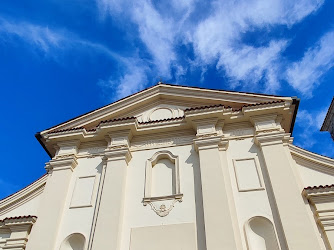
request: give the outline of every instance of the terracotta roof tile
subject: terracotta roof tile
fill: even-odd
[[[250,107],[264,105],[279,103],[286,102],[283,100],[276,100],[278,101],[264,102],[262,103],[248,104],[243,105],[241,108],[233,109],[233,111],[241,111],[242,109],[242,108],[246,107]]]
[[[59,130],[52,131],[47,134],[50,134],[64,132],[77,130],[84,129],[84,127],[74,127],[76,128],[71,128],[67,129]]]
[[[224,105],[222,104],[219,104],[215,105],[209,105],[205,106],[193,107],[185,109],[184,112],[186,112],[196,110],[204,109],[213,108],[220,107],[224,107]]]
[[[137,118],[132,116],[130,117],[116,118],[115,119],[105,120],[100,122],[100,124],[102,123],[106,123],[120,121],[135,119]]]
[[[6,220],[11,220],[24,219],[33,218],[37,219],[37,216],[30,215],[26,215],[24,216],[19,216],[11,217],[7,217],[1,220],[0,221],[0,222],[4,222]]]
[[[303,189],[305,190],[309,190],[320,189],[329,188],[333,188],[334,186],[334,184],[330,184],[332,185],[325,185],[313,186],[309,186]]]
[[[179,120],[184,119],[184,116],[180,117],[171,118],[156,120],[144,122],[139,122],[139,124],[143,124],[156,123],[168,121]]]

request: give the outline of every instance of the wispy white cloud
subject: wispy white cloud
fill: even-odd
[[[330,69],[334,66],[334,31],[330,31],[323,36],[321,38],[314,47],[309,48],[305,53],[302,59],[292,64],[290,68],[287,71],[286,77],[288,82],[296,89],[302,93],[306,96],[312,96],[312,91],[320,82],[321,77]]]
[[[324,1],[283,1],[252,0],[248,1],[225,1],[215,2],[215,11],[206,19],[197,25],[193,39],[194,48],[199,60],[205,63],[213,63],[218,60],[217,67],[226,71],[227,76],[231,78],[232,88],[239,84],[254,85],[264,78],[266,90],[273,92],[279,88],[279,80],[277,75],[280,71],[280,64],[278,63],[287,44],[286,39],[276,40],[271,40],[268,45],[264,45],[257,47],[245,44],[242,40],[242,35],[247,32],[256,29],[266,28],[267,29],[275,25],[284,25],[291,26],[319,8]]]
[[[327,111],[328,107],[318,110],[309,111],[305,110],[299,110],[297,114],[295,134],[297,132],[297,136],[296,145],[311,150],[316,144],[323,143],[319,139],[320,133],[321,135],[320,129],[325,118]],[[323,149],[320,153],[327,156],[333,157],[334,147],[331,145],[326,145],[326,147],[322,146],[318,147]]]
[[[234,1],[230,0],[218,1],[213,1],[205,3],[193,0],[173,1],[163,4],[147,0],[139,2],[132,0],[117,1],[113,0],[96,0],[102,15],[110,14],[113,18],[117,17],[121,22],[127,19],[136,25],[139,37],[151,55],[158,75],[171,78],[173,71],[177,73],[173,76],[177,78],[186,72],[189,67],[196,67],[204,69],[209,65],[215,65],[217,69],[224,72],[230,81],[230,86],[234,88],[241,85],[247,88],[257,88],[261,81],[266,87],[261,90],[273,92],[280,88],[280,76],[284,70],[281,64],[282,54],[288,44],[287,39],[283,37],[279,39],[273,39],[260,46],[255,46],[245,43],[242,38],[244,33],[258,29],[265,29],[269,30],[276,25],[284,25],[291,27],[319,9],[324,0],[300,0],[296,1],[290,0],[254,0]],[[195,60],[189,61],[188,65],[181,60],[177,50],[180,44],[187,44],[192,46],[195,54]],[[205,78],[205,72],[201,75]]]
[[[8,36],[6,37],[14,36],[24,40],[32,45],[45,52],[49,51],[51,47],[59,47],[63,44],[66,39],[64,33],[60,32],[55,32],[51,30],[47,27],[44,27],[25,22],[21,22],[17,23],[8,21],[4,19],[0,19],[0,34],[2,34],[2,39],[5,39],[4,35]]]
[[[118,99],[144,88],[147,81],[147,76],[149,69],[147,63],[137,57],[125,57],[113,51],[106,46],[102,44],[83,39],[82,39],[75,34],[66,30],[58,30],[26,22],[17,22],[0,19],[0,39],[9,39],[15,37],[29,44],[34,48],[44,53],[44,55],[58,61],[58,57],[61,52],[65,51],[73,53],[73,51],[79,51],[82,53],[93,52],[97,54],[101,54],[109,58],[119,65],[120,72],[114,73],[114,77],[107,80],[100,80],[99,85],[105,90],[114,93],[110,99]]]
[[[125,60],[124,65],[125,69],[123,69],[123,74],[116,76],[111,75],[109,79],[105,80],[100,79],[98,83],[105,91],[105,93],[109,93],[107,98],[111,101],[114,101],[129,95],[133,93],[141,90],[148,85],[148,80],[147,76],[150,69],[146,65],[144,61],[139,59],[133,59],[129,60]],[[114,93],[111,96],[110,93]],[[113,92],[109,90],[114,90]]]
[[[201,81],[205,81],[205,72],[208,67],[213,66],[228,79],[231,88],[241,87],[248,90],[274,92],[280,89],[283,74],[290,84],[303,94],[307,94],[315,87],[318,80],[332,65],[333,50],[330,46],[332,36],[328,35],[323,37],[318,45],[308,50],[302,60],[293,64],[285,75],[282,53],[290,43],[289,39],[285,37],[271,38],[255,46],[242,40],[244,35],[255,30],[265,30],[269,32],[274,26],[281,25],[291,27],[319,9],[325,0],[243,0],[239,1],[229,0],[220,0],[205,2],[194,0],[190,0],[159,2],[148,0],[139,1],[129,0],[96,0],[100,15],[106,19],[108,15],[124,27],[131,29],[130,35],[135,42],[141,41],[140,49],[145,45],[146,51],[135,49],[133,55],[124,56],[109,49],[107,45],[82,39],[78,36],[66,30],[58,30],[24,22],[16,23],[0,19],[0,34],[14,37],[18,37],[43,52],[46,56],[50,56],[57,60],[59,50],[76,51],[82,48],[108,56],[120,65],[121,71],[114,74],[108,79],[100,80],[99,84],[107,88],[117,88],[118,98],[144,88],[153,75],[157,78],[182,80],[192,70],[202,70]],[[179,49],[182,44],[191,49],[194,55],[191,59],[184,55],[179,53]],[[317,57],[312,62],[311,67],[306,67],[313,57]],[[146,60],[141,59],[144,52]],[[151,56],[147,60],[146,52]]]

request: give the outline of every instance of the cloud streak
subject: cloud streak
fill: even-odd
[[[315,46],[308,49],[301,60],[293,63],[287,71],[286,78],[289,83],[296,89],[306,96],[312,97],[312,91],[320,84],[320,80],[323,75],[334,66],[334,31],[330,31],[321,37],[321,39],[317,42]]]
[[[299,110],[297,116],[296,122],[296,126],[297,130],[294,131],[298,133],[297,135],[295,145],[311,150],[316,144],[320,144],[323,142],[319,139],[320,133],[320,129],[322,125],[327,112],[328,107],[318,110],[309,111],[305,110]],[[334,147],[330,144],[326,144],[326,147],[322,146],[318,146],[323,150],[319,153],[326,156],[333,157]],[[324,134],[321,136],[325,136]]]
[[[86,40],[64,29],[58,30],[25,22],[18,23],[0,19],[0,34],[4,37],[16,37],[33,46],[45,55],[57,60],[60,51],[70,52],[87,50],[107,56],[119,66],[120,70],[108,78],[99,80],[99,85],[106,90],[115,89],[117,94],[114,98],[120,98],[146,87],[148,82],[155,78],[161,77],[166,80],[172,79],[181,80],[193,71],[201,71],[202,81],[205,81],[207,67],[212,67],[227,80],[230,88],[273,93],[279,91],[283,80],[288,81],[291,86],[304,95],[308,95],[320,83],[319,79],[333,66],[334,50],[331,45],[334,39],[333,31],[324,35],[316,45],[308,49],[301,60],[291,63],[284,58],[283,53],[290,43],[290,39],[282,35],[274,38],[267,35],[267,40],[255,44],[248,42],[244,39],[245,34],[260,30],[267,34],[276,26],[283,25],[290,28],[318,10],[323,4],[324,0],[247,0],[235,1],[229,0],[204,2],[196,0],[186,0],[163,2],[125,0],[96,0],[100,15],[105,18],[110,17],[128,30],[130,42],[141,43],[132,55],[124,56],[113,51],[103,44]],[[185,46],[192,51],[193,57],[179,51],[180,46]]]
[[[87,50],[94,53],[103,55],[109,58],[119,65],[120,72],[117,72],[114,77],[107,80],[101,80],[97,83],[102,87],[109,92],[111,89],[115,93],[110,100],[115,100],[130,94],[143,88],[147,82],[147,74],[149,74],[149,67],[145,66],[147,63],[143,60],[137,57],[125,57],[111,50],[103,44],[97,43],[82,39],[75,34],[63,29],[64,30],[57,30],[42,26],[26,22],[16,22],[0,19],[0,31],[1,39],[8,42],[8,39],[17,38],[29,44],[46,56],[51,58],[58,62],[59,62],[58,57],[61,51],[62,52],[72,53],[76,51],[87,53]]]
[[[158,75],[169,78],[175,77],[176,79],[190,69],[196,68],[205,69],[209,66],[214,66],[228,78],[231,89],[238,87],[255,90],[261,89],[267,92],[275,92],[280,89],[281,79],[285,69],[282,64],[282,54],[289,44],[289,39],[284,37],[272,39],[257,46],[248,43],[243,40],[243,34],[261,29],[268,32],[277,25],[284,25],[289,28],[301,21],[306,17],[315,12],[323,5],[324,0],[302,0],[298,1],[284,0],[273,0],[215,1],[203,2],[194,0],[172,1],[168,3],[156,3],[149,0],[139,2],[131,0],[118,1],[114,0],[97,0],[100,13],[104,16],[109,15],[121,22],[126,19],[135,25],[140,39],[151,56]],[[195,56],[194,60],[184,60],[184,55],[178,54],[177,50],[180,45],[191,46]],[[291,76],[288,80],[297,86],[298,82]],[[301,87],[297,89],[304,94]],[[328,67],[322,69],[324,73]],[[205,71],[201,75],[205,78]],[[260,88],[261,84],[265,86]]]

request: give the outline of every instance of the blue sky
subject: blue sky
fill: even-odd
[[[83,0],[62,1],[56,0],[0,0],[0,7],[0,105],[2,121],[0,127],[2,133],[0,148],[1,156],[0,199],[27,185],[45,173],[44,164],[50,159],[34,137],[35,133],[155,84],[161,79],[169,83],[230,90],[247,91],[299,97],[301,101],[293,135],[295,144],[307,149],[334,158],[334,144],[328,133],[319,131],[334,93],[334,0],[251,0],[229,1],[172,0],[168,1],[98,0],[93,1]]]

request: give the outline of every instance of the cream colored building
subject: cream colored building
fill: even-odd
[[[259,250],[306,250],[331,249],[334,245],[334,185],[334,160],[305,150],[293,145],[291,135],[299,101],[290,97],[213,90],[170,85],[161,83],[145,90],[41,132],[37,137],[52,159],[45,165],[47,173],[29,186],[0,201],[0,249],[23,250],[231,250],[242,249]]]

